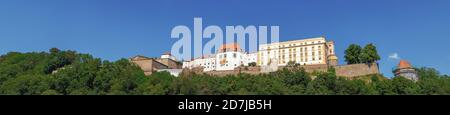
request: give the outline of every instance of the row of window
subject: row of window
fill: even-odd
[[[203,68],[208,69],[211,67],[211,68],[215,68],[217,66],[212,65],[212,66],[207,65],[209,66],[203,66]],[[225,65],[220,65],[221,67],[226,66],[228,66],[228,64],[223,64]],[[237,67],[237,64],[234,64],[234,67]],[[201,65],[200,64],[200,66],[201,66]]]
[[[279,63],[285,64],[283,63],[287,63],[285,59],[286,59],[285,56],[286,55],[281,55],[283,56],[278,56],[278,58],[279,60],[280,58]],[[294,55],[289,55],[289,61],[295,61],[297,62],[298,57],[297,59],[296,54],[292,54]],[[308,57],[306,57],[302,54],[300,54],[300,60],[298,61],[302,62],[306,62],[308,61]],[[318,55],[319,58],[318,59],[320,62],[322,59],[322,55]],[[313,56],[311,61],[316,61],[316,56]],[[314,53],[313,51],[313,55],[315,55]],[[307,53],[304,54],[307,55]]]
[[[298,46],[312,44],[319,44],[324,42],[320,41],[316,41],[318,42],[312,41],[314,42],[304,42],[297,44],[295,43],[291,44],[281,45],[278,47],[282,48],[287,47]],[[271,49],[270,45],[268,48],[267,46],[267,50],[270,50]]]
[[[283,49],[279,51],[285,52],[287,50],[296,52],[297,49],[295,48],[292,48],[288,49]],[[300,47],[300,52],[307,51],[308,49],[308,47]],[[312,51],[316,51],[314,46],[312,46]],[[320,46],[318,46],[318,50],[320,51],[322,47]],[[269,55],[271,51],[269,50],[267,50],[267,51]],[[274,52],[276,53],[278,51],[275,50]]]

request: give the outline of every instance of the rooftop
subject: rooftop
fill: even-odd
[[[164,52],[163,55],[171,55],[171,53],[169,52]]]
[[[219,50],[219,52],[234,51],[241,51],[242,50],[239,45],[238,43],[231,43],[227,44],[224,44],[221,46],[220,47],[218,50]]]
[[[397,70],[398,69],[405,69],[412,68],[411,64],[407,61],[405,60],[400,60],[400,64],[399,62]]]

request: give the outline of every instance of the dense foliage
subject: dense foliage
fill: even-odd
[[[371,43],[369,44],[367,44],[363,49],[362,47],[356,44],[351,44],[345,51],[345,55],[344,57],[347,64],[351,64],[366,63],[373,63],[381,59],[377,51],[376,46]]]
[[[306,73],[303,69],[293,66],[273,73],[257,75],[240,74],[233,76],[219,77],[189,73],[183,73],[180,77],[175,77],[166,72],[158,72],[146,77],[141,69],[130,62],[126,59],[122,59],[114,62],[104,61],[87,54],[80,54],[73,51],[61,51],[57,49],[52,49],[48,52],[39,52],[25,53],[11,52],[0,57],[0,94],[15,95],[372,95],[435,94],[450,94],[450,78],[445,75],[440,75],[438,71],[430,68],[419,68],[419,74],[421,77],[419,81],[415,82],[400,77],[396,77],[392,79],[387,79],[380,75],[372,75],[359,77],[358,79],[348,80],[341,77],[337,77],[333,70],[326,72],[322,72]]]

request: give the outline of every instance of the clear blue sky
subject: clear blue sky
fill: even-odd
[[[33,51],[46,51],[52,47],[74,50],[84,53],[89,53],[97,57],[109,60],[116,60],[122,58],[126,58],[136,55],[145,55],[151,57],[156,57],[166,51],[170,51],[171,46],[176,40],[170,38],[171,29],[177,25],[186,25],[192,27],[194,17],[203,17],[203,26],[210,25],[220,25],[223,29],[225,25],[280,25],[280,40],[284,41],[325,35],[329,39],[335,41],[340,63],[343,64],[343,57],[345,48],[352,43],[363,45],[373,43],[377,46],[382,59],[380,62],[382,73],[392,77],[391,68],[395,67],[399,60],[387,58],[392,54],[397,53],[400,58],[408,60],[415,66],[424,66],[436,68],[442,73],[450,74],[450,50],[449,46],[450,40],[450,0],[444,0],[310,0],[274,0],[270,1],[258,0],[0,0],[0,55],[12,51],[28,52]]]

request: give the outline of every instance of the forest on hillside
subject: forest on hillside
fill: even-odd
[[[52,48],[47,52],[31,52],[27,53],[11,52],[0,56],[0,94],[3,95],[446,95],[450,94],[450,79],[448,75],[441,75],[436,69],[423,67],[418,69],[420,79],[416,82],[400,77],[396,77],[389,79],[381,75],[374,75],[362,76],[356,79],[350,80],[336,76],[335,72],[331,69],[327,72],[322,72],[306,73],[302,68],[294,67],[290,69],[284,69],[268,74],[253,75],[245,74],[241,74],[233,76],[219,77],[211,76],[203,74],[183,73],[179,77],[175,77],[166,72],[157,72],[149,76],[145,76],[142,70],[127,59],[123,59],[116,61],[109,61],[96,58],[88,54],[83,54],[72,51],[62,51],[56,48]]]

